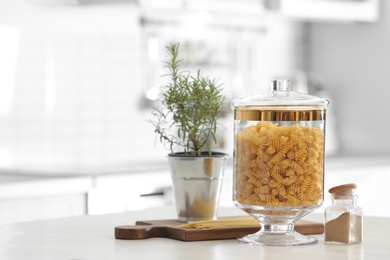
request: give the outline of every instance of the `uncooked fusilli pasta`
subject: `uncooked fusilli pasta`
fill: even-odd
[[[234,197],[237,202],[244,204],[260,206],[273,207],[310,206],[318,204],[322,200],[323,184],[323,149],[324,135],[323,130],[319,127],[311,128],[297,124],[293,125],[279,126],[276,123],[261,121],[256,124],[247,127],[236,134],[236,141],[235,190]]]

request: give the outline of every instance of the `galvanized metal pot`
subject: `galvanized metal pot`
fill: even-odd
[[[171,171],[174,199],[178,216],[178,221],[185,222],[203,220],[212,220],[217,219],[218,208],[225,167],[227,161],[228,155],[224,153],[214,153],[210,154],[206,153],[200,156],[190,156],[183,153],[174,153],[168,155],[169,163]]]

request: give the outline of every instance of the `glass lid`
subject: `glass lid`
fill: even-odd
[[[290,80],[286,79],[275,79],[270,81],[270,90],[256,95],[246,97],[239,99],[233,99],[232,104],[233,109],[243,107],[260,107],[264,106],[269,107],[279,107],[294,106],[292,107],[300,106],[322,108],[326,108],[329,104],[329,99],[310,95],[303,93],[292,91],[290,85],[291,85]]]

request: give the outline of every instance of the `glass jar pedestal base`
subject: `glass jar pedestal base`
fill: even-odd
[[[241,243],[258,246],[290,246],[314,244],[318,242],[317,238],[300,234],[294,230],[294,225],[296,221],[309,213],[319,206],[311,207],[302,207],[301,209],[293,208],[277,208],[255,209],[253,207],[236,203],[236,206],[258,220],[260,224],[260,230],[254,234],[250,234],[238,239]]]
[[[287,227],[278,225],[277,227],[273,226],[268,228],[262,228],[267,226],[262,225],[261,230],[256,233],[248,235],[238,239],[242,243],[259,246],[289,246],[304,245],[313,244],[318,242],[317,238],[312,237],[303,235],[293,230],[294,226],[288,227],[286,231],[272,231],[272,229],[283,229]]]

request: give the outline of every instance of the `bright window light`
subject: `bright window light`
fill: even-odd
[[[0,115],[8,112],[12,104],[14,95],[15,71],[17,56],[19,38],[19,34],[18,30],[12,27],[0,25],[0,72]]]

